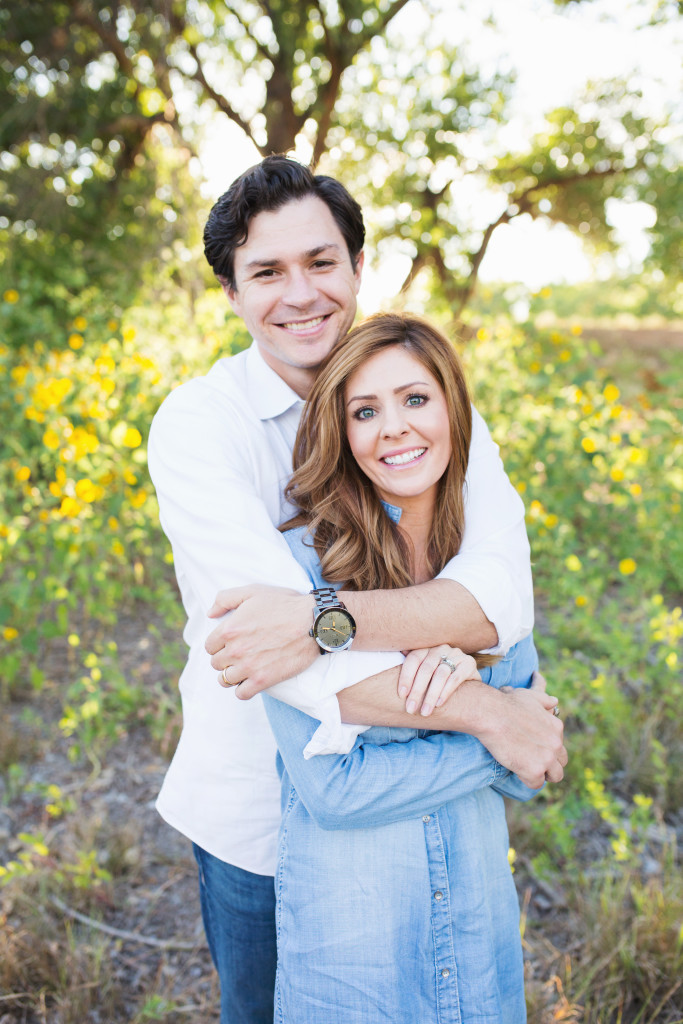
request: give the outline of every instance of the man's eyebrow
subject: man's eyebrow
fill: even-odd
[[[265,257],[261,258],[257,257],[247,262],[244,266],[245,271],[257,269],[280,267],[284,261],[280,258],[274,257],[269,258]],[[302,254],[305,259],[314,259],[322,253],[330,251],[341,252],[342,248],[337,243],[329,242],[320,245],[306,251]]]
[[[417,381],[405,384],[393,389],[393,394],[398,394],[402,392],[418,386],[428,387],[430,386],[428,382]],[[368,394],[366,395],[355,395],[349,398],[347,405],[351,404],[352,402],[361,400],[362,401],[377,399],[377,394]]]

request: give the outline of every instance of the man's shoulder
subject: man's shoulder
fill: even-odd
[[[222,358],[215,363],[206,374],[188,379],[173,389],[165,398],[155,416],[155,420],[179,414],[196,414],[209,413],[213,410],[221,410],[224,414],[235,407],[235,402],[248,408],[246,385],[246,352],[240,352],[233,356]],[[230,398],[229,403],[224,400]]]

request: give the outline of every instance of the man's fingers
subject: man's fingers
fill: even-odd
[[[251,594],[251,588],[247,587],[237,587],[220,590],[217,594],[213,604],[207,613],[208,617],[219,617],[239,606]]]
[[[555,783],[562,781],[564,774],[563,767],[558,761],[544,773],[547,781]]]

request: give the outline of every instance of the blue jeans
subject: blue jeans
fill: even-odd
[[[272,877],[254,874],[226,863],[193,844],[193,848],[199,871],[200,902],[205,930],[212,958],[219,975],[221,992],[221,1009],[220,1024],[273,1024],[273,1003],[277,955],[276,945],[274,881]]]

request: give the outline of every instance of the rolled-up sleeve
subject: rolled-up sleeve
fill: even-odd
[[[530,550],[525,524],[524,504],[506,474],[499,453],[480,414],[473,407],[473,426],[469,464],[465,487],[465,530],[460,550],[446,565],[438,577],[456,581],[472,594],[498,633],[498,644],[490,650],[494,653],[504,653],[513,645],[532,631],[534,619]]]

